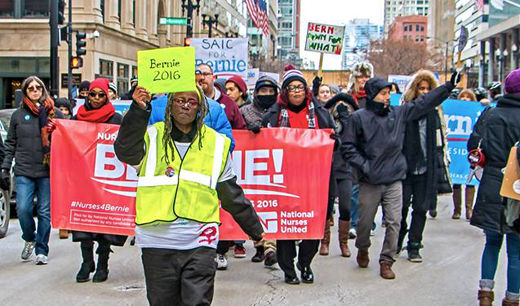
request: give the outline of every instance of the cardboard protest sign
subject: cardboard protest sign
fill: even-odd
[[[248,38],[191,38],[191,44],[195,49],[196,65],[203,63],[207,64],[213,69],[214,75],[224,77],[230,77],[234,75],[238,75],[247,81],[248,73]]]
[[[151,93],[165,93],[185,91],[191,91],[195,90],[195,50],[191,47],[174,47],[172,48],[166,48],[138,51],[138,67],[139,85],[145,88]]]
[[[501,187],[500,194],[503,197],[520,200],[520,167],[518,163],[517,154],[517,149],[519,149],[515,146],[511,149],[507,164],[503,180]]]
[[[313,51],[323,53],[340,55],[342,50],[345,27],[343,26],[326,25],[309,22],[307,30],[307,34],[305,48],[306,51]]]

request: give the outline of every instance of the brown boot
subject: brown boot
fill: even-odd
[[[468,220],[470,220],[472,215],[472,210],[474,199],[475,191],[475,187],[473,186],[466,186],[465,195],[466,218]]]
[[[454,208],[454,212],[452,216],[452,219],[460,219],[461,213],[461,200],[462,202],[461,195],[462,197],[461,191],[461,187],[457,188],[454,188],[453,191],[453,198]]]
[[[363,268],[367,268],[369,263],[369,256],[368,249],[358,249],[357,260],[359,267]]]
[[[330,234],[330,220],[326,220],[325,222],[325,226],[324,237],[321,241],[321,245],[320,247],[319,254],[324,256],[329,255]]]
[[[380,276],[385,279],[395,279],[395,273],[392,271],[391,266],[392,268],[392,263],[387,261],[382,261],[380,264]]]
[[[515,301],[509,300],[505,298],[502,301],[502,306],[519,306],[519,301],[517,300]]]
[[[62,239],[68,239],[69,235],[69,231],[65,229],[59,229],[59,238]]]
[[[492,306],[494,298],[494,294],[493,291],[483,290],[479,290],[478,293],[479,306]]]
[[[351,257],[351,253],[348,247],[348,242],[350,225],[350,221],[347,221],[339,220],[339,228],[338,232],[340,249],[341,251],[341,256],[346,257]]]

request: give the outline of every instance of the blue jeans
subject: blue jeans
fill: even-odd
[[[48,255],[49,249],[48,245],[51,228],[50,219],[50,181],[49,177],[37,178],[31,178],[23,176],[16,176],[16,208],[18,217],[22,231],[22,239],[28,242],[36,242],[35,248],[36,254]],[[37,212],[38,224],[36,233],[35,222],[33,216],[33,203],[35,194],[37,197]]]
[[[497,232],[485,230],[486,242],[482,257],[481,278],[482,279],[494,280],[496,270],[498,264],[499,254],[503,240],[504,235]],[[520,244],[518,234],[510,233],[506,235],[506,247],[508,260],[507,271],[507,291],[513,293],[519,293],[520,285]]]

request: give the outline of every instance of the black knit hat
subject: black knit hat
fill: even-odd
[[[255,85],[254,91],[256,92],[262,87],[271,87],[276,91],[274,92],[278,93],[279,87],[276,81],[272,78],[266,75],[264,75],[258,79]]]
[[[90,83],[89,81],[83,81],[80,85],[78,89],[79,92],[84,91],[89,91]]]

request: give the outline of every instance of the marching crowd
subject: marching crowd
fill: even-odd
[[[12,170],[15,178],[17,211],[24,243],[21,259],[28,260],[35,252],[37,265],[48,264],[50,226],[50,190],[49,169],[51,138],[56,118],[122,125],[114,145],[117,158],[137,169],[139,180],[137,190],[135,244],[141,248],[148,300],[151,305],[170,305],[175,301],[183,305],[208,305],[212,302],[215,271],[228,268],[227,254],[231,248],[235,257],[246,257],[244,242],[203,239],[209,232],[218,233],[219,220],[219,201],[254,242],[255,253],[251,260],[271,267],[278,263],[287,284],[314,283],[312,261],[316,254],[328,256],[336,203],[338,215],[338,236],[341,256],[348,258],[354,254],[360,268],[369,266],[369,254],[378,206],[383,212],[384,239],[378,262],[382,279],[394,279],[396,275],[392,268],[397,255],[406,249],[409,262],[420,263],[427,215],[436,218],[438,194],[453,194],[453,219],[460,219],[464,202],[466,219],[484,231],[486,239],[482,259],[480,287],[478,293],[479,305],[492,305],[494,280],[504,235],[507,243],[507,290],[501,305],[520,305],[520,250],[518,218],[504,218],[509,206],[516,204],[501,197],[499,191],[510,150],[520,139],[520,69],[511,72],[503,83],[493,82],[488,89],[458,89],[461,74],[455,72],[446,83],[440,85],[432,71],[418,70],[403,92],[400,106],[390,106],[390,94],[401,92],[397,85],[375,76],[371,64],[363,62],[354,65],[347,88],[325,83],[318,76],[309,85],[302,72],[289,65],[285,68],[280,82],[267,76],[259,77],[250,96],[245,80],[237,76],[226,79],[217,79],[210,65],[200,63],[196,69],[196,83],[192,91],[152,95],[133,78],[130,92],[119,95],[116,86],[101,78],[80,85],[78,96],[85,103],[72,113],[76,102],[60,98],[53,102],[40,78],[32,75],[22,83],[22,105],[13,113],[6,141],[1,147],[1,188],[9,190]],[[273,127],[313,129],[333,129],[335,142],[323,240],[267,240],[255,211],[239,185],[231,167],[230,156],[235,144],[231,133],[232,129],[246,129],[256,134]],[[441,104],[450,97],[486,106],[468,141],[468,151],[481,155],[471,166],[484,169],[474,207],[475,185],[452,185],[448,169],[450,158],[447,148],[447,129]],[[76,277],[77,283],[90,281],[103,282],[108,278],[108,261],[113,246],[122,246],[128,237],[98,233],[72,231],[72,239],[81,246],[82,263]],[[110,101],[119,98],[133,101],[125,116],[118,114]],[[37,196],[37,225],[33,218],[33,199]],[[349,239],[355,239],[356,253],[349,248]],[[97,242],[97,263],[94,258],[94,242]],[[406,221],[411,210],[411,223]]]

